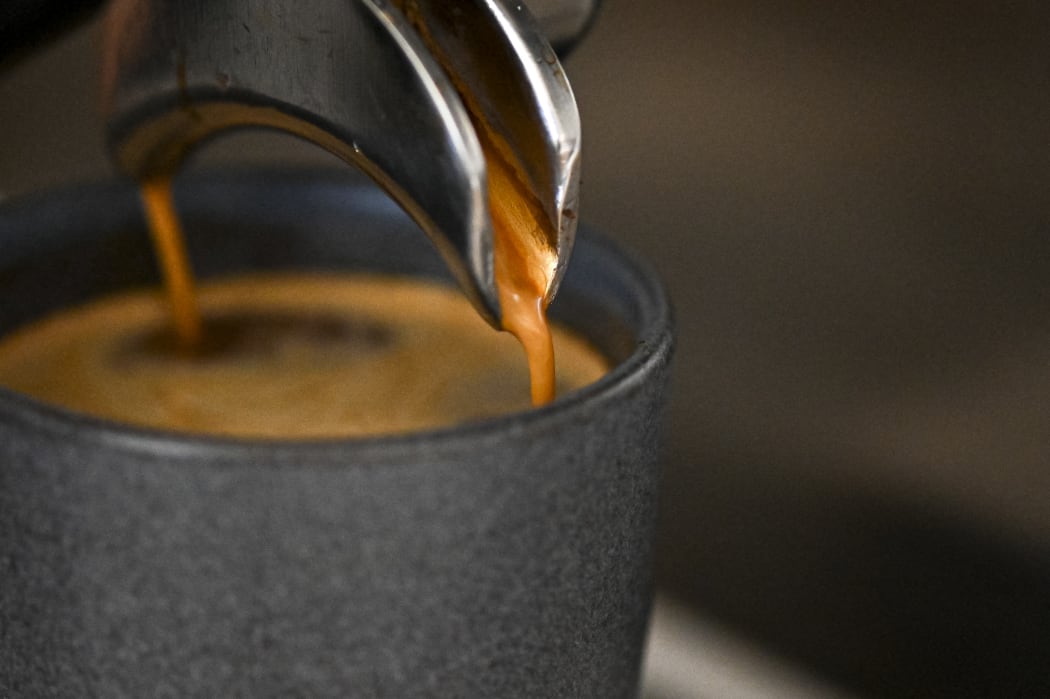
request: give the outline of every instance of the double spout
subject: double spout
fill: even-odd
[[[172,174],[187,154],[214,135],[238,127],[268,127],[290,132],[317,144],[365,171],[391,195],[431,238],[468,297],[489,323],[499,326],[501,317],[493,266],[493,227],[489,185],[494,163],[545,219],[542,243],[553,253],[546,298],[552,298],[564,273],[575,235],[579,186],[580,125],[574,97],[545,31],[522,3],[502,0],[311,0],[294,4],[281,0],[113,0],[108,9],[104,38],[103,97],[110,151],[122,170],[142,180]],[[549,18],[559,44],[581,33],[596,2],[533,1]]]

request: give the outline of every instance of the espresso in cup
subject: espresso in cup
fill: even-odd
[[[200,337],[191,348],[181,345],[159,290],[147,289],[123,293],[55,314],[0,341],[0,384],[51,404],[125,423],[187,432],[281,439],[375,435],[437,428],[529,408],[529,374],[519,346],[508,333],[497,333],[482,320],[458,290],[443,284],[386,275],[291,274],[244,275],[202,285],[195,296],[201,313]],[[558,392],[567,392],[598,380],[608,368],[605,358],[572,332],[555,326],[553,336],[558,362]]]

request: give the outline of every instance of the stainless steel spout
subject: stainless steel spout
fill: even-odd
[[[572,92],[544,32],[521,3],[498,0],[309,0],[293,4],[283,0],[114,0],[108,10],[104,40],[103,99],[111,154],[122,170],[140,179],[174,172],[187,154],[216,134],[234,128],[267,127],[290,132],[315,143],[365,170],[407,211],[435,243],[468,296],[489,323],[499,326],[500,312],[493,276],[492,243],[485,161],[476,129],[494,132],[516,156],[519,176],[552,222],[559,264],[547,296],[552,297],[564,271],[575,233],[579,174],[579,120]]]

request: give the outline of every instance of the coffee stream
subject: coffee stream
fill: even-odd
[[[201,317],[192,272],[174,205],[170,177],[164,176],[145,180],[140,183],[141,196],[148,224],[167,292],[178,346],[185,351],[191,351],[201,343],[203,334]]]
[[[518,339],[526,354],[529,369],[532,404],[539,405],[552,401],[555,395],[555,370],[552,334],[546,315],[547,302],[546,293],[557,257],[545,242],[544,217],[535,204],[525,196],[513,170],[502,158],[487,148],[489,171],[489,201],[494,224],[494,265],[504,328]],[[140,184],[142,200],[167,291],[177,341],[181,350],[191,352],[202,343],[203,331],[193,277],[173,201],[170,175],[145,179]]]
[[[494,268],[501,310],[503,328],[515,336],[525,350],[529,368],[532,403],[538,406],[554,399],[555,391],[555,369],[552,333],[546,314],[548,301],[546,293],[557,262],[556,254],[547,243],[544,214],[530,197],[523,193],[515,171],[493,148],[485,147],[489,186],[489,204],[494,230]]]
[[[493,223],[494,270],[501,310],[503,328],[515,336],[525,351],[529,367],[532,403],[537,406],[553,400],[555,393],[555,370],[552,334],[546,315],[548,294],[557,264],[557,232],[538,201],[525,183],[515,152],[489,121],[474,92],[463,80],[439,42],[435,40],[416,2],[396,0],[394,4],[402,11],[430,52],[444,68],[467,110],[484,154],[488,178],[488,200]]]

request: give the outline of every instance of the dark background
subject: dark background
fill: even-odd
[[[845,687],[870,696],[1050,697],[1050,192],[1050,6],[1040,2],[715,2],[607,0],[592,33],[567,63],[584,120],[584,219],[628,243],[658,267],[676,300],[680,330],[658,573],[664,591]],[[108,173],[95,98],[95,26],[89,26],[0,74],[0,192],[17,193]],[[235,140],[206,153],[205,163],[251,157],[275,162],[332,161],[286,139]]]

